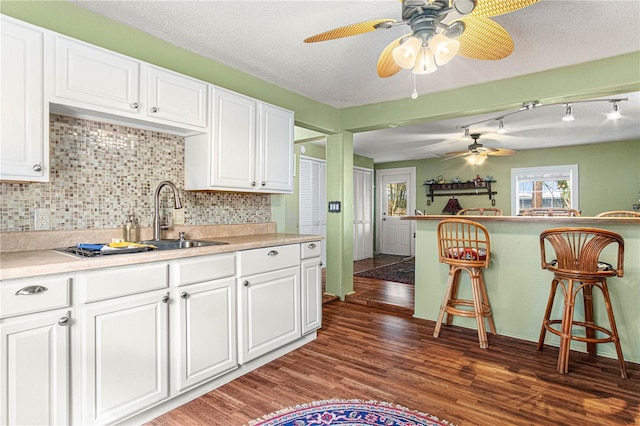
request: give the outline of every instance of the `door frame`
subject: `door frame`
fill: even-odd
[[[403,174],[410,174],[409,182],[407,182],[407,211],[408,215],[412,215],[416,207],[416,167],[404,167],[402,168],[380,169],[375,171],[376,186],[375,190],[376,198],[376,211],[375,215],[376,231],[375,233],[376,247],[375,253],[379,253],[382,246],[382,212],[386,210],[384,206],[384,202],[386,198],[383,193],[384,187],[382,184],[383,177],[392,175]],[[415,243],[416,221],[410,221],[410,255],[415,256]]]

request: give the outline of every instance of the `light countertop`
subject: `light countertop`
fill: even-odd
[[[229,244],[171,250],[154,250],[145,252],[126,254],[117,254],[87,258],[82,258],[48,249],[5,252],[0,253],[0,280],[32,277],[42,275],[61,273],[68,273],[92,269],[131,265],[150,262],[165,261],[210,254],[224,253],[273,246],[308,242],[321,240],[322,236],[276,233],[228,236],[223,237],[201,238],[224,242]]]

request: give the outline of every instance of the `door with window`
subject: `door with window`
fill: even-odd
[[[409,256],[414,254],[414,221],[402,220],[401,216],[412,215],[415,209],[415,168],[403,168],[399,169],[377,170],[378,177],[379,223],[379,231],[380,253],[387,254]]]

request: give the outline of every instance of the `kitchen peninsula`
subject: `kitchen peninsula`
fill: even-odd
[[[624,277],[608,278],[609,288],[625,361],[640,363],[640,254],[640,219],[633,218],[557,217],[469,216],[464,218],[479,222],[488,229],[491,240],[491,266],[483,272],[498,334],[531,341],[537,343],[553,274],[541,268],[539,236],[543,230],[556,227],[589,227],[610,230],[621,235],[625,241]],[[437,237],[437,224],[452,215],[403,216],[403,220],[413,220],[417,221],[416,252],[415,317],[431,320],[436,320],[447,280],[448,266],[438,262]],[[608,324],[601,298],[596,290],[595,310],[596,322]],[[616,358],[613,344],[598,345],[598,355]],[[475,319],[455,317],[454,324],[475,329]],[[609,246],[602,254],[602,261],[614,263],[616,253]],[[555,302],[553,316],[560,318],[562,303]],[[470,290],[467,295],[468,286],[460,285],[461,298],[470,298]],[[547,334],[547,343],[558,346],[559,338]],[[572,349],[586,351],[584,345],[572,341]],[[583,306],[576,304],[576,316],[583,316]],[[532,351],[536,350],[535,343],[531,344]],[[468,276],[463,275],[463,280],[468,280]],[[491,334],[488,341],[491,348]]]

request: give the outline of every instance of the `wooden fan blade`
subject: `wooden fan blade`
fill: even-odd
[[[474,59],[491,60],[497,60],[502,59],[510,55],[514,49],[514,44],[512,38],[505,29],[494,21],[488,18],[472,16],[467,16],[455,21],[462,21],[465,26],[465,30],[457,39],[460,43],[460,47],[458,55]]]
[[[394,61],[393,56],[393,49],[399,45],[401,40],[408,36],[406,35],[395,40],[385,47],[379,57],[377,65],[377,69],[379,77],[384,78],[391,77],[403,69]]]
[[[477,153],[481,153],[483,152],[491,154],[492,153],[497,152],[500,150],[496,148],[486,147],[482,146],[484,147],[480,147],[477,149]]]
[[[348,37],[374,31],[378,28],[377,26],[382,23],[386,23],[393,24],[397,21],[393,19],[379,19],[377,20],[372,20],[353,24],[333,29],[307,38],[303,41],[306,43],[313,43]]]
[[[471,152],[467,150],[463,151],[459,151],[449,152],[444,154],[445,157],[453,158],[461,156],[470,154]]]
[[[509,149],[500,148],[493,152],[488,152],[489,155],[496,156],[512,156],[517,154],[517,151]]]
[[[470,15],[481,17],[493,17],[508,13],[527,7],[539,1],[540,0],[477,0],[476,6]]]

